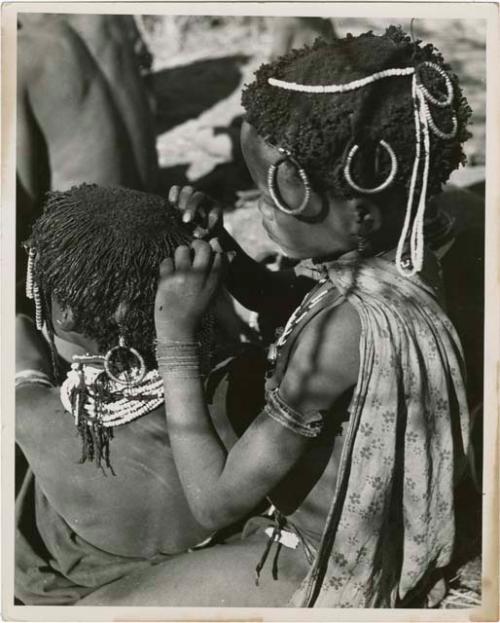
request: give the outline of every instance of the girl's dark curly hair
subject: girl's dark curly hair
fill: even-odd
[[[160,263],[164,258],[171,256],[178,245],[191,242],[191,237],[183,228],[177,213],[163,197],[124,188],[84,184],[63,192],[48,193],[42,216],[36,221],[28,245],[36,251],[34,277],[42,296],[44,318],[52,335],[50,304],[53,296],[63,308],[70,308],[74,316],[76,330],[97,342],[102,353],[116,345],[120,331],[128,343],[142,353],[149,368],[154,367],[154,302]],[[126,312],[123,322],[119,328],[114,316],[120,304],[125,304]]]
[[[382,156],[377,164],[375,149],[380,139],[387,141],[395,151],[399,164],[397,176],[388,192],[407,193],[415,152],[415,131],[410,76],[383,79],[357,90],[336,94],[311,94],[288,91],[272,86],[267,82],[270,77],[293,82],[324,85],[349,82],[389,68],[415,67],[425,61],[431,61],[444,69],[452,81],[454,96],[451,106],[442,108],[430,105],[433,118],[437,126],[446,131],[450,130],[452,111],[456,114],[458,126],[455,138],[445,141],[431,133],[430,159],[431,163],[428,184],[428,197],[438,194],[452,171],[466,161],[461,145],[470,135],[466,128],[471,111],[454,74],[433,45],[411,40],[400,28],[392,26],[381,37],[369,32],[356,37],[351,36],[328,43],[318,40],[310,47],[294,50],[270,64],[263,64],[255,74],[255,81],[245,88],[242,98],[247,120],[262,138],[274,145],[289,149],[303,166],[316,190],[330,192],[339,198],[353,198],[357,193],[344,181],[343,170],[347,151],[356,142],[361,148],[353,164],[354,177],[364,187],[374,186],[389,173],[389,158]],[[418,69],[422,82],[436,98],[445,92],[444,80],[436,71],[424,66]]]

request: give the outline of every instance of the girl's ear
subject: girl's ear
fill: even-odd
[[[67,307],[63,308],[53,297],[51,304],[52,308],[52,320],[55,327],[61,331],[68,332],[72,332],[75,328],[75,322],[74,315],[71,308]]]
[[[375,204],[364,199],[360,199],[355,201],[353,206],[354,210],[353,234],[368,237],[380,231],[382,224],[382,218],[380,208]]]

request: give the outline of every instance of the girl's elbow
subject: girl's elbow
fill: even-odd
[[[238,520],[240,516],[235,516],[233,512],[230,511],[222,505],[217,504],[215,500],[208,500],[201,504],[197,503],[192,509],[193,515],[198,523],[204,528],[211,532],[214,532],[224,528]]]

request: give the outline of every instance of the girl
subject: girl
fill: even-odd
[[[247,114],[241,137],[245,160],[261,194],[260,209],[265,229],[286,255],[306,263],[318,282],[294,311],[270,352],[265,406],[232,447],[224,448],[209,417],[200,377],[196,327],[217,286],[223,251],[232,253],[227,283],[247,306],[272,314],[277,303],[280,315],[302,287],[293,274],[275,275],[259,270],[223,232],[211,245],[201,241],[178,247],[173,258],[163,261],[155,306],[158,363],[165,386],[168,428],[174,458],[191,511],[200,523],[213,531],[236,521],[266,498],[274,504],[274,512],[250,523],[241,540],[173,560],[104,588],[82,603],[136,605],[386,607],[423,604],[452,557],[454,537],[454,488],[468,443],[468,420],[461,349],[455,330],[442,309],[438,262],[424,243],[425,207],[461,161],[469,111],[454,75],[433,46],[413,42],[398,29],[390,28],[382,37],[369,33],[297,50],[260,69],[242,97]],[[203,210],[203,196],[188,189],[171,191],[187,220]],[[207,224],[217,220],[217,210],[208,211]]]

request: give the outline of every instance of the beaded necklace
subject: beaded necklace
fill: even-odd
[[[322,278],[312,290],[305,297],[289,318],[285,326],[274,343],[271,344],[268,350],[268,361],[273,364],[275,363],[281,350],[285,344],[289,336],[291,335],[295,328],[306,316],[334,287],[326,278]]]
[[[164,392],[162,380],[157,370],[152,370],[146,373],[142,382],[132,387],[123,386],[110,379],[108,381],[108,394],[111,399],[104,402],[95,389],[96,380],[103,373],[103,369],[91,365],[73,364],[61,387],[60,392],[61,401],[66,411],[75,417],[75,426],[79,426],[79,406],[74,404],[72,397],[83,383],[85,387],[83,408],[88,426],[92,426],[97,420],[101,426],[108,428],[119,426],[130,422],[158,408],[164,401]],[[82,399],[77,393],[76,400]]]

